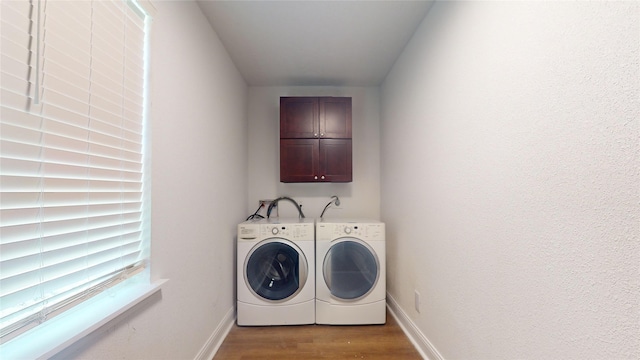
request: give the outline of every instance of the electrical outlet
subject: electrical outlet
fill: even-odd
[[[415,309],[419,314],[420,312],[420,293],[416,290],[414,290],[414,303]]]

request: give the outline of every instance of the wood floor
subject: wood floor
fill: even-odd
[[[298,360],[319,359],[384,359],[421,360],[422,358],[403,332],[393,317],[387,312],[386,325],[345,326],[313,325],[256,327],[240,327],[234,325],[215,356],[213,360],[279,359],[294,359]]]

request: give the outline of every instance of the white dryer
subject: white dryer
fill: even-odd
[[[237,246],[237,325],[242,326],[257,326],[313,324],[315,320],[315,278],[314,219],[286,219],[270,218],[243,222],[238,225]]]
[[[384,324],[386,320],[386,264],[385,223],[372,220],[335,220],[317,219],[316,224],[316,323],[336,325],[365,324]]]

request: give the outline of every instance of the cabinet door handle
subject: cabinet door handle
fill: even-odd
[[[314,137],[318,137],[318,134],[316,133],[314,133]]]
[[[321,179],[325,179],[325,176],[323,175],[322,174]]]
[[[318,178],[318,176],[314,176],[314,179],[317,180]]]

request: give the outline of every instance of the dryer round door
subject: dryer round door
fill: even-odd
[[[333,296],[343,300],[357,300],[364,297],[373,290],[378,281],[380,265],[374,250],[366,243],[360,240],[353,238],[342,238],[333,242],[324,258],[323,269],[323,275],[325,283]]]
[[[284,301],[296,295],[303,287],[307,280],[308,266],[307,261],[303,253],[294,243],[278,238],[271,238],[258,243],[249,253],[244,263],[244,275],[245,281],[249,288],[255,295],[264,300],[276,302]]]

